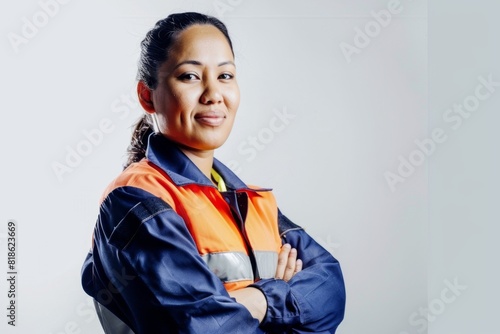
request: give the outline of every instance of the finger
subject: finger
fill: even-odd
[[[303,267],[303,263],[302,260],[298,259],[297,258],[296,263],[294,275],[301,271]]]
[[[284,244],[281,249],[278,258],[277,268],[276,271],[275,278],[279,279],[283,279],[283,276],[288,262],[288,258],[291,247],[289,244]]]
[[[285,270],[283,277],[283,281],[284,280],[288,282],[293,276],[295,272],[296,266],[297,254],[297,250],[294,248],[292,248],[289,253],[288,257],[288,261]]]

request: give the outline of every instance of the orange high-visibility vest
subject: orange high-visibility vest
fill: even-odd
[[[175,212],[183,218],[197,246],[198,252],[213,273],[219,277],[228,291],[235,290],[245,287],[259,279],[270,278],[274,277],[276,271],[278,255],[281,245],[277,221],[278,214],[276,202],[271,191],[263,189],[250,188],[220,193],[216,187],[196,184],[177,186],[162,169],[147,160],[143,160],[128,167],[105,191],[102,200],[112,191],[118,187],[129,186],[140,188],[160,198],[171,206]],[[234,213],[229,204],[233,200],[240,203],[247,202],[247,213]],[[236,217],[240,214],[246,217]]]

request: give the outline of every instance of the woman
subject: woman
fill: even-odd
[[[85,291],[94,298],[101,321],[107,333],[205,333],[334,333],[344,314],[345,293],[342,275],[338,262],[299,227],[280,213],[270,190],[248,186],[214,157],[214,150],[222,145],[230,133],[239,103],[239,96],[232,44],[224,24],[212,17],[196,13],[172,14],[158,22],[142,42],[137,87],[139,100],[146,113],[134,130],[128,164],[121,175],[111,183],[103,196],[91,251],[86,258],[82,272],[82,281]]]

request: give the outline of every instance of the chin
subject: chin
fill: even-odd
[[[224,144],[222,143],[207,143],[203,145],[200,145],[199,150],[205,151],[214,150],[215,150],[219,148]]]
[[[214,150],[220,148],[225,142],[227,138],[223,139],[215,139],[207,141],[200,142],[199,145],[196,145],[196,148],[200,150]]]

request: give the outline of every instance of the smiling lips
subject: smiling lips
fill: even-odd
[[[213,126],[220,126],[224,121],[226,117],[224,113],[218,112],[203,112],[195,115],[195,120],[204,125]]]

